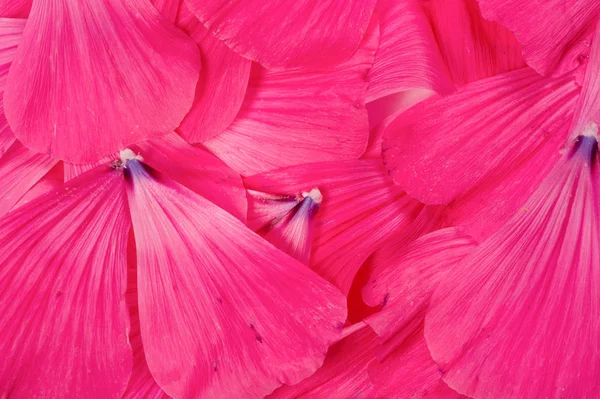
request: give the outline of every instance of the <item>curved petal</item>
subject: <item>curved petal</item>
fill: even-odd
[[[358,398],[379,399],[369,378],[367,371],[368,364],[375,358],[374,349],[379,342],[376,336],[367,326],[343,339],[331,347],[328,352],[323,366],[314,374],[295,385],[281,387],[264,399],[321,399],[344,398]]]
[[[501,398],[506,397],[530,398],[553,397],[576,398],[595,397],[600,390],[600,351],[598,345],[600,341],[600,296],[598,290],[600,286],[600,182],[597,137],[581,136],[570,151],[566,153],[520,211],[500,230],[485,241],[445,277],[434,294],[426,317],[425,336],[433,357],[440,367],[449,386],[468,396]]]
[[[44,154],[40,154],[32,151],[23,146],[18,142],[14,142],[8,151],[0,159],[0,199],[0,217],[9,212],[30,189],[52,169],[59,161]]]
[[[483,19],[476,0],[427,0],[424,4],[443,58],[456,85],[461,86],[471,82],[524,67],[525,63],[521,54],[522,50],[514,35],[503,26]]]
[[[363,297],[366,303],[371,306],[381,305],[381,310],[364,321],[382,338],[387,340],[415,321],[420,325],[424,319],[425,310],[428,306],[431,295],[444,275],[470,252],[475,247],[475,242],[454,228],[446,228],[425,235],[396,251],[391,251],[383,256],[379,256],[370,279],[363,289]]]
[[[266,68],[282,67],[289,68],[295,67],[316,68],[330,67],[346,60],[354,53],[367,29],[376,0],[261,0],[252,2],[221,0],[186,0],[187,6],[213,34],[242,56],[258,62]]]
[[[376,11],[379,19],[380,29],[380,39],[373,66],[369,72],[369,85],[367,97],[368,102],[405,90],[418,88],[432,90],[441,94],[447,94],[455,89],[440,53],[435,39],[421,3],[417,0],[379,0]]]
[[[358,158],[364,152],[368,139],[368,118],[365,106],[365,99],[367,86],[366,73],[372,64],[377,42],[378,31],[375,23],[371,28],[359,50],[351,59],[326,72],[308,72],[300,70],[268,71],[257,66],[253,68],[245,101],[236,119],[225,132],[204,143],[206,147],[242,175],[250,175],[286,166],[315,162]]]
[[[423,209],[423,205],[409,197],[392,182],[379,161],[375,160],[331,162],[309,164],[286,168],[253,176],[245,179],[244,183],[248,189],[276,195],[295,197],[316,187],[322,194],[322,200],[315,221],[311,266],[318,273],[341,289],[344,293],[348,293],[357,272],[367,258],[387,241],[405,230]],[[256,213],[263,210],[252,206],[249,210],[249,220],[260,218]]]
[[[464,210],[473,214],[481,208],[492,209],[494,217],[483,218],[482,223],[496,226],[499,220],[503,223],[522,205],[548,171],[567,137],[579,88],[569,76],[558,79],[541,77],[531,69],[526,68],[471,83],[461,88],[456,94],[443,98],[433,97],[409,109],[388,126],[384,135],[383,154],[384,160],[394,179],[410,195],[428,204],[460,204],[464,197],[472,197],[471,207],[477,202],[477,207]]]
[[[346,318],[345,299],[342,294],[303,265],[266,242],[233,217],[210,202],[131,158],[126,164],[129,199],[137,247],[139,300],[141,331],[148,366],[159,385],[171,396],[191,398],[262,398],[283,383],[294,384],[313,373],[321,364],[328,346],[339,337],[341,326]]]
[[[596,25],[597,17],[600,10],[600,0],[594,0],[483,0],[478,0],[484,16],[488,19],[499,22],[514,32],[523,46],[523,52],[528,64],[541,74],[558,76],[574,69],[586,58],[590,51],[590,40]]]
[[[87,5],[82,2],[62,0],[35,0],[32,10],[7,81],[4,102],[7,120],[18,139],[26,146],[38,152],[49,153],[60,159],[76,163],[93,162],[134,142],[173,130],[181,121],[191,106],[199,74],[200,60],[199,49],[194,41],[161,16],[148,0],[108,0]]]
[[[235,118],[242,105],[249,81],[252,62],[235,53],[219,40],[214,37],[203,25],[199,24],[191,35],[197,41],[202,51],[202,67],[193,105],[189,112],[185,117],[177,130],[188,142],[193,143],[203,142],[225,131]]]
[[[139,143],[131,148],[140,153],[145,163],[174,180],[182,184],[230,213],[244,222],[246,221],[247,209],[248,205],[244,186],[241,177],[219,159],[204,149],[191,146],[173,132],[164,136]]]
[[[125,389],[131,368],[131,349],[127,337],[129,325],[126,305],[123,299],[126,287],[126,252],[127,234],[130,227],[122,173],[105,167],[78,178],[55,191],[31,202],[0,219],[0,334],[0,396],[19,398],[120,398]]]

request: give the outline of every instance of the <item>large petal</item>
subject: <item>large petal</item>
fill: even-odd
[[[0,18],[0,158],[11,146],[15,140],[15,137],[9,126],[4,114],[4,107],[2,99],[7,76],[9,72],[10,66],[16,54],[18,44],[22,36],[22,33],[25,26],[25,20],[18,19]]]
[[[235,53],[219,40],[214,37],[203,25],[198,24],[191,36],[197,41],[202,51],[202,67],[193,105],[179,127],[178,132],[189,142],[194,143],[203,142],[223,132],[233,121],[242,105],[248,84],[252,62]]]
[[[357,53],[351,59],[327,72],[306,72],[301,70],[271,71],[255,66],[252,71],[246,98],[236,119],[226,131],[205,143],[208,148],[235,170],[244,175],[254,174],[284,166],[331,160],[356,159],[364,152],[368,139],[368,119],[365,107],[366,87],[366,73],[372,64],[378,36],[377,25],[374,23]]]
[[[283,383],[294,384],[313,373],[321,364],[328,346],[339,337],[341,326],[346,317],[345,299],[339,291],[320,278],[308,268],[277,249],[247,228],[239,221],[207,200],[131,158],[127,163],[128,192],[138,256],[138,278],[141,331],[148,365],[158,383],[170,396],[192,398],[262,398]]]
[[[574,69],[586,58],[590,51],[590,39],[595,27],[600,7],[600,0],[478,0],[485,18],[500,22],[514,32],[523,46],[523,52],[528,64],[541,74],[548,75],[559,75]]]
[[[579,88],[571,77],[547,78],[538,75],[531,69],[526,68],[478,81],[462,87],[456,94],[443,98],[433,97],[409,109],[388,126],[384,135],[384,159],[395,181],[411,195],[424,202],[439,204],[460,203],[464,198],[473,196],[471,214],[483,207],[493,210],[492,216],[480,221],[484,224],[495,224],[499,219],[503,222],[522,205],[548,171],[567,137]]]
[[[250,2],[245,1],[213,0],[186,0],[188,7],[217,38],[224,41],[228,46],[245,57],[258,62],[267,68],[280,67],[298,67],[317,68],[330,67],[347,59],[354,53],[367,29],[376,0],[262,0]]]
[[[456,85],[461,86],[474,81],[524,67],[525,65],[521,53],[521,47],[512,33],[503,26],[483,19],[476,0],[426,0],[424,4],[429,17],[443,58]]]
[[[409,197],[392,182],[378,160],[331,162],[309,164],[286,168],[253,176],[245,179],[245,184],[248,189],[276,195],[296,197],[315,188],[319,189],[322,194],[322,199],[315,223],[311,267],[321,275],[347,293],[357,272],[366,259],[388,240],[409,227],[411,223],[423,209],[423,205]],[[265,210],[253,206],[249,210],[249,220],[263,217],[256,214]]]
[[[122,173],[107,167],[87,174],[57,190],[33,201],[0,219],[0,334],[0,396],[13,398],[120,398],[125,389],[131,368],[131,349],[127,337],[129,324],[124,296],[126,285],[126,253],[127,233],[130,227],[124,184]]]
[[[439,51],[428,20],[421,4],[418,0],[382,0],[378,2],[376,11],[379,18],[380,30],[380,40],[373,66],[369,73],[369,86],[367,99],[369,102],[388,95],[402,91],[416,88],[429,89],[445,95],[453,89],[453,85]]]
[[[40,154],[32,151],[23,146],[18,142],[14,142],[13,144],[0,160],[0,217],[9,212],[29,190],[53,168],[59,161],[45,154]]]
[[[200,56],[196,43],[159,14],[148,0],[109,0],[100,2],[56,0],[35,0],[9,76],[4,97],[6,117],[17,138],[30,148],[39,152],[50,153],[60,159],[77,163],[93,162],[134,142],[173,130],[181,121],[191,106],[199,74]]]
[[[366,327],[348,336],[331,347],[328,352],[323,366],[314,374],[298,384],[291,386],[283,386],[264,399],[323,399],[346,398],[359,398],[376,399],[380,398],[375,391],[367,372],[367,366],[375,357],[374,350],[379,341],[373,331]]]
[[[600,182],[597,138],[582,135],[570,151],[566,153],[525,205],[504,227],[484,242],[446,276],[434,294],[426,317],[425,336],[433,357],[440,367],[449,386],[468,396],[499,398],[593,398],[600,392],[600,382],[597,377],[600,372],[600,293]]]
[[[246,221],[247,205],[246,193],[240,175],[236,173],[223,162],[204,149],[191,146],[175,134],[171,133],[159,138],[146,141],[139,143],[131,148],[142,154],[146,164],[184,185],[243,221]]]

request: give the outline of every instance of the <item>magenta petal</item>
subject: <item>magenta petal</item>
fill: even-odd
[[[240,176],[219,159],[204,149],[193,147],[173,132],[164,136],[139,143],[131,148],[143,157],[145,163],[174,180],[182,184],[232,214],[242,221],[246,222],[247,206],[246,192]]]
[[[131,349],[127,337],[129,323],[126,306],[123,297],[126,287],[126,241],[130,226],[122,174],[113,170],[104,168],[87,174],[57,190],[31,202],[0,219],[0,326],[0,397],[21,398],[120,398],[125,389],[131,370]]]
[[[26,18],[29,14],[33,1],[34,0],[0,0],[0,17],[15,18]]]
[[[209,33],[203,25],[199,24],[191,36],[197,41],[202,51],[202,67],[193,105],[177,130],[189,143],[196,143],[203,142],[223,132],[233,122],[242,104],[248,85],[252,62],[238,55]]]
[[[367,372],[367,366],[375,358],[374,350],[379,341],[376,335],[368,328],[364,328],[348,336],[331,347],[328,352],[324,364],[316,373],[297,384],[292,386],[283,386],[264,399],[319,399],[352,398],[382,399],[375,391]]]
[[[238,172],[246,176],[286,166],[324,161],[356,159],[364,152],[368,139],[368,118],[365,106],[365,99],[367,86],[366,75],[373,62],[378,36],[377,24],[373,24],[359,50],[351,59],[326,72],[308,72],[301,70],[269,71],[257,65],[253,67],[246,98],[238,116],[225,132],[204,143],[215,154]]]
[[[0,201],[0,217],[9,212],[30,189],[59,162],[59,161],[45,154],[40,154],[32,151],[23,146],[18,142],[14,142],[7,152],[0,159]]]
[[[9,75],[4,96],[6,117],[17,138],[30,148],[75,163],[93,162],[134,142],[173,130],[181,121],[191,106],[199,74],[200,56],[196,43],[159,14],[148,0],[127,1],[107,0],[87,5],[77,1],[53,0],[38,0],[34,4]]]
[[[525,67],[521,47],[512,33],[503,26],[486,20],[482,17],[476,0],[430,0],[424,3],[428,14],[443,58],[448,66],[452,79],[459,86],[481,79]]]
[[[298,67],[319,68],[328,67],[346,60],[354,53],[367,29],[376,0],[264,0],[232,2],[228,0],[186,0],[187,6],[213,34],[236,52],[269,68],[278,67]]]
[[[487,18],[501,23],[514,32],[523,46],[523,52],[528,64],[541,74],[548,75],[559,75],[575,69],[586,57],[590,51],[590,40],[595,28],[597,17],[600,10],[600,0],[479,0],[483,14]]]
[[[245,179],[245,185],[249,189],[279,195],[296,195],[316,187],[322,194],[322,200],[316,217],[311,261],[310,266],[321,275],[341,289],[344,293],[348,293],[357,272],[368,257],[388,240],[409,227],[411,223],[423,209],[423,205],[409,197],[393,183],[378,160],[331,162],[299,165],[253,176]],[[249,210],[249,221],[265,217],[256,213],[265,212],[259,207],[251,206]]]
[[[468,396],[496,398],[593,398],[600,392],[600,348],[599,288],[600,284],[600,182],[597,138],[581,136],[566,153],[524,206],[503,228],[486,240],[444,278],[433,296],[426,318],[425,335],[433,357],[444,373],[444,379],[450,387]]]
[[[457,93],[444,98],[432,97],[408,110],[387,127],[384,137],[384,159],[395,181],[411,195],[426,203],[439,204],[448,204],[459,197],[487,185],[499,183],[514,171],[524,167],[531,168],[527,184],[521,183],[520,189],[504,195],[519,194],[509,210],[512,214],[535,188],[543,176],[539,171],[547,170],[548,159],[555,159],[566,138],[579,88],[570,76],[558,79],[541,77],[528,67],[515,71],[481,80],[462,87]],[[526,196],[521,200],[523,191]]]
[[[339,338],[340,328],[346,317],[345,299],[341,293],[305,266],[277,249],[247,228],[238,220],[209,201],[135,160],[126,162],[129,199],[137,248],[139,303],[142,339],[149,368],[159,385],[173,397],[242,398],[262,398],[283,383],[294,384],[313,373],[322,363],[329,344]]]
[[[380,40],[373,66],[369,73],[369,89],[367,98],[369,102],[388,95],[402,91],[416,88],[429,89],[445,95],[453,90],[453,85],[439,51],[429,23],[427,19],[422,6],[418,0],[382,0],[378,2],[376,11],[379,18],[380,30]]]

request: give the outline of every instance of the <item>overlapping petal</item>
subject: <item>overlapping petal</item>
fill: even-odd
[[[102,168],[84,175],[53,192],[37,199],[0,219],[0,323],[3,327],[0,331],[0,396],[19,398],[49,397],[58,398],[120,398],[125,388],[131,369],[131,348],[127,339],[128,321],[127,311],[123,296],[126,286],[126,242],[130,224],[122,175],[119,171]]]
[[[329,344],[339,337],[341,326],[346,317],[344,296],[305,266],[278,250],[248,229],[239,221],[207,200],[147,167],[137,160],[131,158],[127,163],[128,193],[137,248],[138,270],[138,288],[141,330],[148,366],[159,385],[170,395],[177,397],[261,398],[283,383],[293,384],[308,376],[319,367]]]
[[[76,163],[93,162],[134,142],[171,131],[180,123],[192,104],[200,66],[200,54],[195,42],[158,13],[148,0],[85,2],[61,0],[35,0],[6,85],[4,104],[7,119],[16,136],[24,145],[38,152],[49,153],[60,159]]]
[[[187,6],[218,39],[222,40],[231,48],[245,57],[258,62],[267,68],[280,67],[290,68],[295,67],[319,68],[330,67],[346,60],[354,53],[367,29],[377,0],[278,0],[274,1],[262,0],[253,2],[218,0],[186,0]]]

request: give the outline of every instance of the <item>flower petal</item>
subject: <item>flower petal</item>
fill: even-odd
[[[62,162],[59,162],[47,173],[41,178],[20,198],[18,202],[11,210],[20,207],[38,197],[60,187],[64,182],[64,166]]]
[[[425,4],[440,50],[452,77],[456,85],[461,86],[477,80],[518,69],[525,66],[521,53],[521,47],[512,33],[503,26],[496,23],[484,20],[480,12],[477,0],[460,0],[456,1],[438,0],[428,0]]]
[[[210,202],[135,160],[128,160],[127,164],[128,192],[137,247],[139,300],[141,331],[148,365],[159,385],[173,397],[262,398],[283,383],[294,384],[313,373],[321,364],[329,344],[339,337],[341,326],[346,317],[345,300],[342,294],[300,263],[278,250],[248,229],[238,220]]]
[[[424,319],[425,310],[429,303],[430,298],[439,282],[448,271],[468,254],[475,247],[475,242],[454,228],[446,228],[425,235],[398,250],[388,252],[383,256],[376,257],[377,261],[373,268],[373,273],[368,283],[363,289],[363,297],[366,303],[371,306],[382,306],[381,310],[364,321],[381,337],[386,341],[415,320],[420,326]]]
[[[0,197],[0,217],[9,212],[30,189],[52,169],[59,161],[47,155],[34,152],[21,145],[18,141],[13,144],[0,160]]]
[[[88,5],[78,2],[59,0],[36,0],[34,4],[13,64],[10,71],[4,98],[6,117],[17,138],[26,146],[39,152],[50,153],[60,159],[76,163],[93,162],[137,141],[173,130],[181,121],[191,106],[199,74],[200,56],[195,42],[161,16],[147,0],[135,0],[131,1],[109,0]]]
[[[311,267],[325,278],[347,293],[357,272],[366,259],[386,241],[405,230],[423,209],[423,205],[405,195],[391,180],[377,159],[360,161],[329,162],[309,164],[286,168],[253,176],[245,179],[244,183],[248,189],[276,195],[295,197],[316,187],[322,194],[322,200],[316,218],[311,263]],[[249,213],[249,220],[264,217],[256,214],[265,210],[250,206]]]
[[[586,58],[590,50],[590,38],[594,30],[600,7],[600,0],[546,0],[542,1],[534,0],[479,0],[483,14],[488,19],[499,22],[514,32],[523,46],[523,52],[528,64],[541,74],[558,76],[574,69]]]
[[[600,353],[598,346],[600,339],[600,296],[597,291],[600,286],[599,262],[600,256],[600,182],[597,138],[581,136],[573,149],[566,153],[520,211],[498,232],[486,240],[445,277],[434,294],[426,317],[425,336],[433,357],[440,367],[449,386],[468,396],[500,398],[505,397],[531,398],[552,397],[576,398],[593,397],[599,392]]]
[[[203,25],[199,24],[191,35],[197,41],[202,51],[202,67],[193,105],[177,130],[189,143],[196,143],[203,142],[223,132],[234,120],[242,104],[248,85],[252,62],[235,53],[219,40],[214,37]]]
[[[455,89],[440,54],[428,20],[421,4],[418,0],[405,0],[401,1],[387,0],[380,0],[377,6],[376,12],[379,18],[380,30],[380,39],[373,66],[369,73],[369,86],[367,98],[369,102],[394,93],[414,88],[429,89],[445,95]]]
[[[379,342],[376,335],[368,327],[361,329],[338,342],[329,349],[324,364],[316,373],[293,386],[283,386],[264,399],[320,399],[343,398],[379,398],[376,393],[370,380],[367,371],[368,364],[375,358],[374,349]]]
[[[0,0],[0,17],[5,18],[27,18],[29,14],[32,4],[33,0]]]
[[[364,152],[368,139],[368,116],[364,105],[367,85],[366,74],[372,64],[377,42],[377,26],[373,25],[359,50],[351,59],[327,72],[308,72],[300,70],[268,71],[257,66],[253,68],[246,98],[236,119],[225,132],[204,143],[214,153],[242,175],[250,175],[285,166],[331,160],[356,159]]]
[[[120,398],[125,389],[131,368],[131,348],[126,337],[129,323],[123,295],[126,287],[126,251],[127,233],[130,228],[122,173],[106,168],[101,168],[69,183],[57,190],[33,201],[0,219],[0,324],[2,328],[0,332],[0,396],[19,398]]]
[[[456,94],[443,98],[433,97],[409,109],[389,125],[384,135],[384,159],[395,181],[411,195],[425,203],[442,204],[459,203],[465,196],[476,196],[488,209],[497,207],[495,217],[479,221],[484,224],[497,224],[498,220],[504,222],[521,206],[543,178],[557,157],[567,135],[579,89],[570,76],[558,79],[541,77],[528,67],[475,82],[461,88]],[[498,187],[503,188],[492,197],[488,194]],[[529,173],[521,174],[526,168]]]
[[[141,142],[131,148],[142,155],[145,163],[174,180],[182,184],[230,213],[245,222],[248,208],[245,189],[240,176],[219,159],[204,149],[191,146],[173,132],[158,138]]]
[[[319,68],[330,67],[346,60],[354,53],[367,29],[376,0],[280,0],[276,1],[264,0],[251,2],[220,0],[186,0],[187,6],[213,34],[238,53],[268,68],[279,67],[291,68],[296,67]]]

